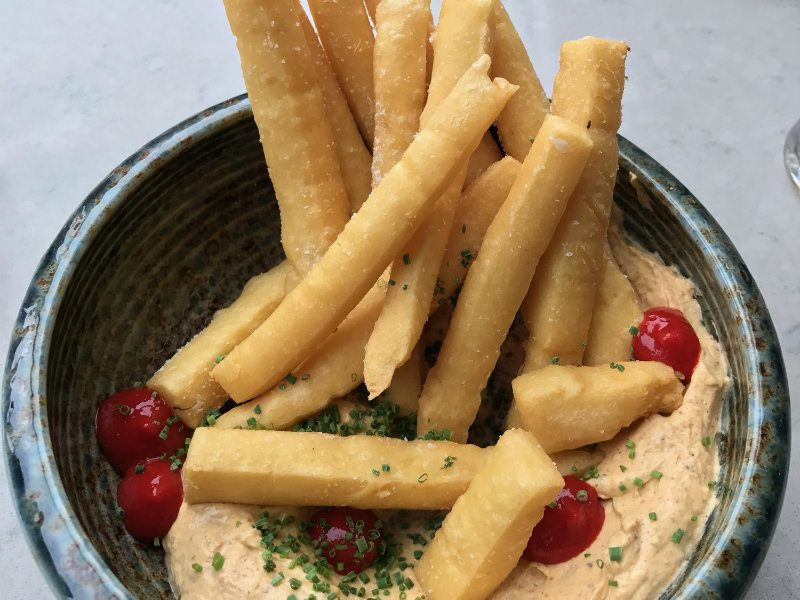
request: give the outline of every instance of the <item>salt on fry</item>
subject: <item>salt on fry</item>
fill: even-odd
[[[545,366],[557,355],[561,365],[580,365],[586,345],[601,264],[618,165],[618,149],[615,129],[608,129],[619,124],[627,47],[626,43],[594,38],[584,38],[562,45],[561,67],[556,77],[553,94],[553,114],[562,116],[585,128],[593,141],[592,152],[549,247],[542,258],[521,311],[530,334],[526,350],[525,372]]]
[[[296,367],[331,333],[374,283],[384,268],[421,223],[435,201],[451,182],[454,175],[516,88],[503,80],[490,81],[486,75],[491,60],[485,55],[470,68],[412,143],[399,162],[384,178],[316,265],[262,325],[240,344],[213,371],[213,376],[238,403],[262,393],[277,383]]]
[[[233,408],[217,419],[215,428],[286,429],[298,422],[326,408],[333,399],[343,396],[363,382],[363,368],[364,348],[378,315],[385,296],[385,286],[380,287],[376,285],[366,295],[341,324],[310,357],[282,382],[254,400]]]
[[[315,31],[305,12],[296,0],[295,4],[306,39],[317,70],[317,80],[321,90],[328,119],[332,126],[336,152],[343,181],[348,193],[351,211],[356,213],[371,192],[371,181],[370,172],[372,157],[365,145],[345,97],[338,83]]]
[[[592,144],[584,128],[561,118],[548,115],[507,198],[486,231],[480,251],[464,284],[436,364],[427,377],[419,403],[418,431],[449,429],[455,441],[466,441],[467,433],[480,405],[480,395],[497,360],[501,345],[529,286],[538,262],[554,232],[586,163]]]
[[[374,38],[371,24],[362,0],[308,0],[308,5],[320,39],[364,139],[371,150],[374,134],[374,111],[373,58]]]
[[[425,67],[426,61],[426,48],[430,15],[429,0],[383,0],[377,8],[375,45],[373,59],[375,90],[375,132],[373,148],[372,185],[377,185],[381,178],[399,159],[419,129],[420,116],[425,103],[426,93]]]
[[[532,138],[536,136],[545,117],[550,111],[549,102],[536,73],[522,41],[501,1],[495,2],[495,40],[492,72],[520,86],[520,90],[509,102],[495,124],[506,154],[523,161],[529,150]]]
[[[246,86],[281,215],[282,242],[286,256],[298,272],[305,273],[310,269],[342,229],[350,214],[348,194],[342,179],[331,126],[326,117],[321,91],[316,82],[317,72],[296,11],[294,0],[224,0],[232,32],[236,37]]]
[[[284,298],[284,284],[287,274],[293,271],[291,265],[285,261],[267,272],[252,278],[244,287],[239,297],[228,307],[217,312],[211,322],[158,370],[147,383],[147,388],[158,392],[176,412],[184,423],[193,428],[197,427],[211,410],[222,406],[229,395],[211,377],[211,370],[235,346],[259,326]]]

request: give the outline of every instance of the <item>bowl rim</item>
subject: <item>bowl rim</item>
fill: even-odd
[[[42,258],[24,298],[13,329],[3,379],[2,403],[5,431],[3,450],[14,505],[32,554],[54,593],[61,597],[86,597],[133,598],[89,541],[70,506],[55,463],[47,419],[45,393],[47,358],[41,350],[56,320],[61,295],[92,232],[138,183],[141,173],[164,164],[183,149],[242,120],[253,119],[249,101],[245,93],[208,108],[165,131],[122,162],[79,204]],[[620,166],[638,178],[640,184],[666,198],[668,209],[681,221],[691,239],[701,247],[723,286],[733,291],[728,300],[740,314],[758,314],[758,318],[743,319],[738,332],[753,350],[746,354],[746,367],[754,382],[748,404],[748,436],[745,457],[757,467],[742,474],[742,485],[732,493],[727,522],[716,532],[706,561],[694,571],[691,582],[680,591],[679,598],[741,598],[754,578],[766,554],[780,512],[788,473],[790,433],[788,384],[776,332],[763,299],[739,253],[711,215],[673,175],[634,144],[619,135]],[[747,532],[758,532],[764,542],[744,549],[732,547],[740,516],[747,516]],[[779,491],[762,490],[757,478],[767,475]],[[748,500],[756,497],[761,513],[753,515]],[[766,455],[777,458],[769,467],[763,462]]]

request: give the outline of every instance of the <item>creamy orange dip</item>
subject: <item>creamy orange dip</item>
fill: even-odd
[[[669,416],[653,415],[622,431],[615,439],[599,444],[592,453],[567,454],[557,463],[563,474],[581,474],[589,461],[596,466],[598,477],[590,480],[603,500],[607,519],[597,540],[581,555],[564,563],[547,566],[521,560],[506,580],[490,597],[494,600],[655,598],[678,572],[700,538],[705,523],[715,503],[719,464],[713,440],[718,428],[720,404],[727,382],[727,366],[720,348],[702,325],[699,304],[694,300],[692,283],[650,254],[612,238],[612,248],[617,261],[637,292],[641,307],[669,306],[681,309],[696,331],[702,347],[699,363],[686,390],[682,406]],[[301,567],[290,568],[290,559],[278,560],[275,571],[264,571],[259,532],[251,526],[261,512],[261,508],[226,504],[184,505],[164,544],[173,591],[184,600],[204,598],[257,598],[284,600],[293,592],[299,600],[314,594],[318,600],[329,596],[313,590]],[[403,591],[395,584],[379,597],[414,600],[424,594],[413,573],[414,556],[425,550],[418,536],[430,538],[431,531],[422,526],[427,515],[380,514],[403,547],[400,553],[410,565],[401,572],[414,586]],[[310,515],[309,509],[268,509],[271,513],[297,517],[288,531]],[[374,569],[366,570],[370,583],[355,582],[369,597],[375,581]],[[226,558],[222,569],[214,570],[210,561],[216,551]],[[610,561],[609,547],[622,548],[621,561]],[[338,592],[339,575],[330,577],[330,592]],[[287,583],[292,576],[303,583],[295,592]],[[283,580],[273,585],[277,573],[283,573]],[[201,572],[191,565],[202,565]]]

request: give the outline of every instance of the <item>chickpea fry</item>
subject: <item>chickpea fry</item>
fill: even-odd
[[[225,0],[225,6],[232,32],[236,37],[246,86],[281,214],[282,242],[287,258],[300,273],[307,273],[345,225],[350,215],[348,193],[342,179],[331,126],[326,117],[321,91],[316,82],[317,72],[296,11],[294,0]]]
[[[371,150],[374,134],[374,115],[373,58],[374,38],[372,29],[363,0],[308,0],[308,5],[323,46],[365,141]]]
[[[452,431],[452,440],[464,442],[480,405],[480,395],[497,360],[501,345],[529,286],[538,262],[545,250],[565,209],[567,201],[583,171],[592,143],[584,128],[559,117],[548,115],[508,196],[487,230],[479,253],[464,284],[436,364],[427,377],[419,403],[418,432],[446,429]]]

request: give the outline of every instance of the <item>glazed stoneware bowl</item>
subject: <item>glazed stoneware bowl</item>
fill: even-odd
[[[101,454],[94,437],[94,414],[100,399],[149,376],[212,317],[213,312],[234,300],[245,280],[281,261],[279,217],[248,100],[241,96],[207,110],[173,128],[124,162],[81,204],[44,257],[32,281],[13,332],[3,385],[4,441],[10,484],[29,543],[57,597],[81,598],[171,598],[161,549],[140,545],[126,534],[114,502],[118,478]],[[627,235],[694,280],[706,325],[727,352],[732,382],[724,401],[717,440],[722,472],[717,506],[706,525],[700,545],[681,572],[677,572],[663,598],[741,598],[767,551],[781,505],[789,457],[789,400],[783,365],[774,328],[758,290],[735,248],[704,208],[672,175],[634,145],[620,139],[620,175],[615,194]],[[630,183],[631,174],[639,180],[636,189]]]

